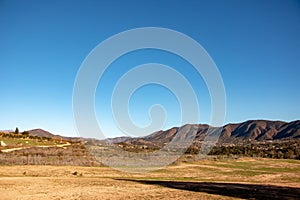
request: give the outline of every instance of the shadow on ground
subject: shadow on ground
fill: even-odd
[[[225,196],[241,198],[246,199],[281,199],[279,200],[288,199],[300,199],[300,188],[287,187],[266,185],[251,184],[231,183],[225,183],[203,182],[176,181],[168,181],[146,180],[119,179],[116,180],[139,182],[137,183],[156,185],[171,188],[196,192],[203,192],[211,194],[221,195]]]

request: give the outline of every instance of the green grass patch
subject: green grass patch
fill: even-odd
[[[268,172],[259,171],[249,170],[237,170],[233,171],[220,171],[219,173],[223,175],[229,175],[234,177],[239,176],[251,177],[254,176],[266,174],[271,174]]]
[[[241,169],[248,170],[253,168],[253,163],[245,162],[244,163],[238,162],[240,163],[236,162],[234,162],[229,163],[220,163],[212,164],[211,166],[219,167],[228,168],[237,169]]]
[[[271,159],[273,160],[268,160],[268,162],[283,163],[298,164],[300,165],[300,160],[288,159]]]
[[[281,179],[287,181],[292,182],[296,182],[300,183],[300,177],[285,177]]]
[[[292,168],[286,167],[279,168],[277,167],[257,167],[259,168],[255,168],[255,170],[260,171],[268,172],[279,173],[285,172],[290,173],[295,173],[299,172],[300,174],[300,170],[299,167]]]
[[[20,146],[36,146],[51,145],[55,145],[56,143],[52,141],[43,141],[36,139],[32,139],[16,138],[3,138],[1,139],[6,145],[11,146],[17,147]]]

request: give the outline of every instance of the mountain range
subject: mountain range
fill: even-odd
[[[252,141],[278,140],[287,139],[295,139],[300,138],[300,120],[289,122],[278,121],[262,120],[250,120],[245,122],[237,123],[231,123],[218,128],[210,126],[206,124],[187,124],[181,127],[175,127],[165,131],[158,131],[147,136],[143,137],[135,138],[125,137],[111,138],[106,141],[113,143],[129,143],[137,145],[148,145],[161,146],[168,143],[180,132],[180,138],[193,137],[195,142],[203,141],[209,130],[219,130],[220,132],[219,142],[247,141],[251,140]],[[197,131],[190,131],[195,130]]]
[[[218,128],[210,126],[206,124],[187,124],[181,127],[174,127],[168,130],[163,131],[163,130],[158,131],[146,136],[142,137],[133,138],[129,137],[119,137],[106,139],[105,141],[109,143],[125,143],[139,145],[161,146],[168,143],[178,134],[180,134],[180,138],[193,137],[195,142],[199,141],[203,141],[209,130],[219,130],[220,134],[219,141],[231,142],[236,140],[243,141],[260,141],[271,140],[294,139],[300,138],[300,120],[289,122],[278,121],[262,120],[249,120],[244,122],[238,123],[230,123]],[[36,129],[28,131],[30,135],[42,137],[61,138],[67,140],[78,140],[84,138],[68,137],[64,137],[59,135],[55,135],[41,129]]]

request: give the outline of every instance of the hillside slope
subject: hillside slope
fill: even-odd
[[[222,127],[220,136],[219,141],[226,141],[228,142],[236,140],[250,140],[257,141],[272,140],[289,139],[293,139],[300,138],[300,120],[289,122],[276,121],[262,120],[251,120],[240,123],[228,124]],[[180,138],[193,137],[195,141],[203,141],[209,130],[217,130],[218,128],[211,127],[206,124],[188,124],[181,127],[175,127],[165,131],[158,131],[154,133],[144,137],[136,138],[129,138],[121,142],[136,144],[137,145],[149,144],[150,143],[156,146],[160,146],[164,144],[169,143],[176,135]],[[113,139],[110,139],[111,142],[118,143],[119,140],[114,141]]]

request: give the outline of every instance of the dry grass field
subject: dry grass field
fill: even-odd
[[[0,166],[0,199],[26,199],[30,200],[53,199],[298,199],[300,196],[300,161],[293,160],[259,159],[242,158],[235,160],[221,160],[217,161],[205,160],[187,163],[181,162],[153,172],[137,174],[128,173],[117,171],[108,167],[52,166],[29,165],[7,166]]]

